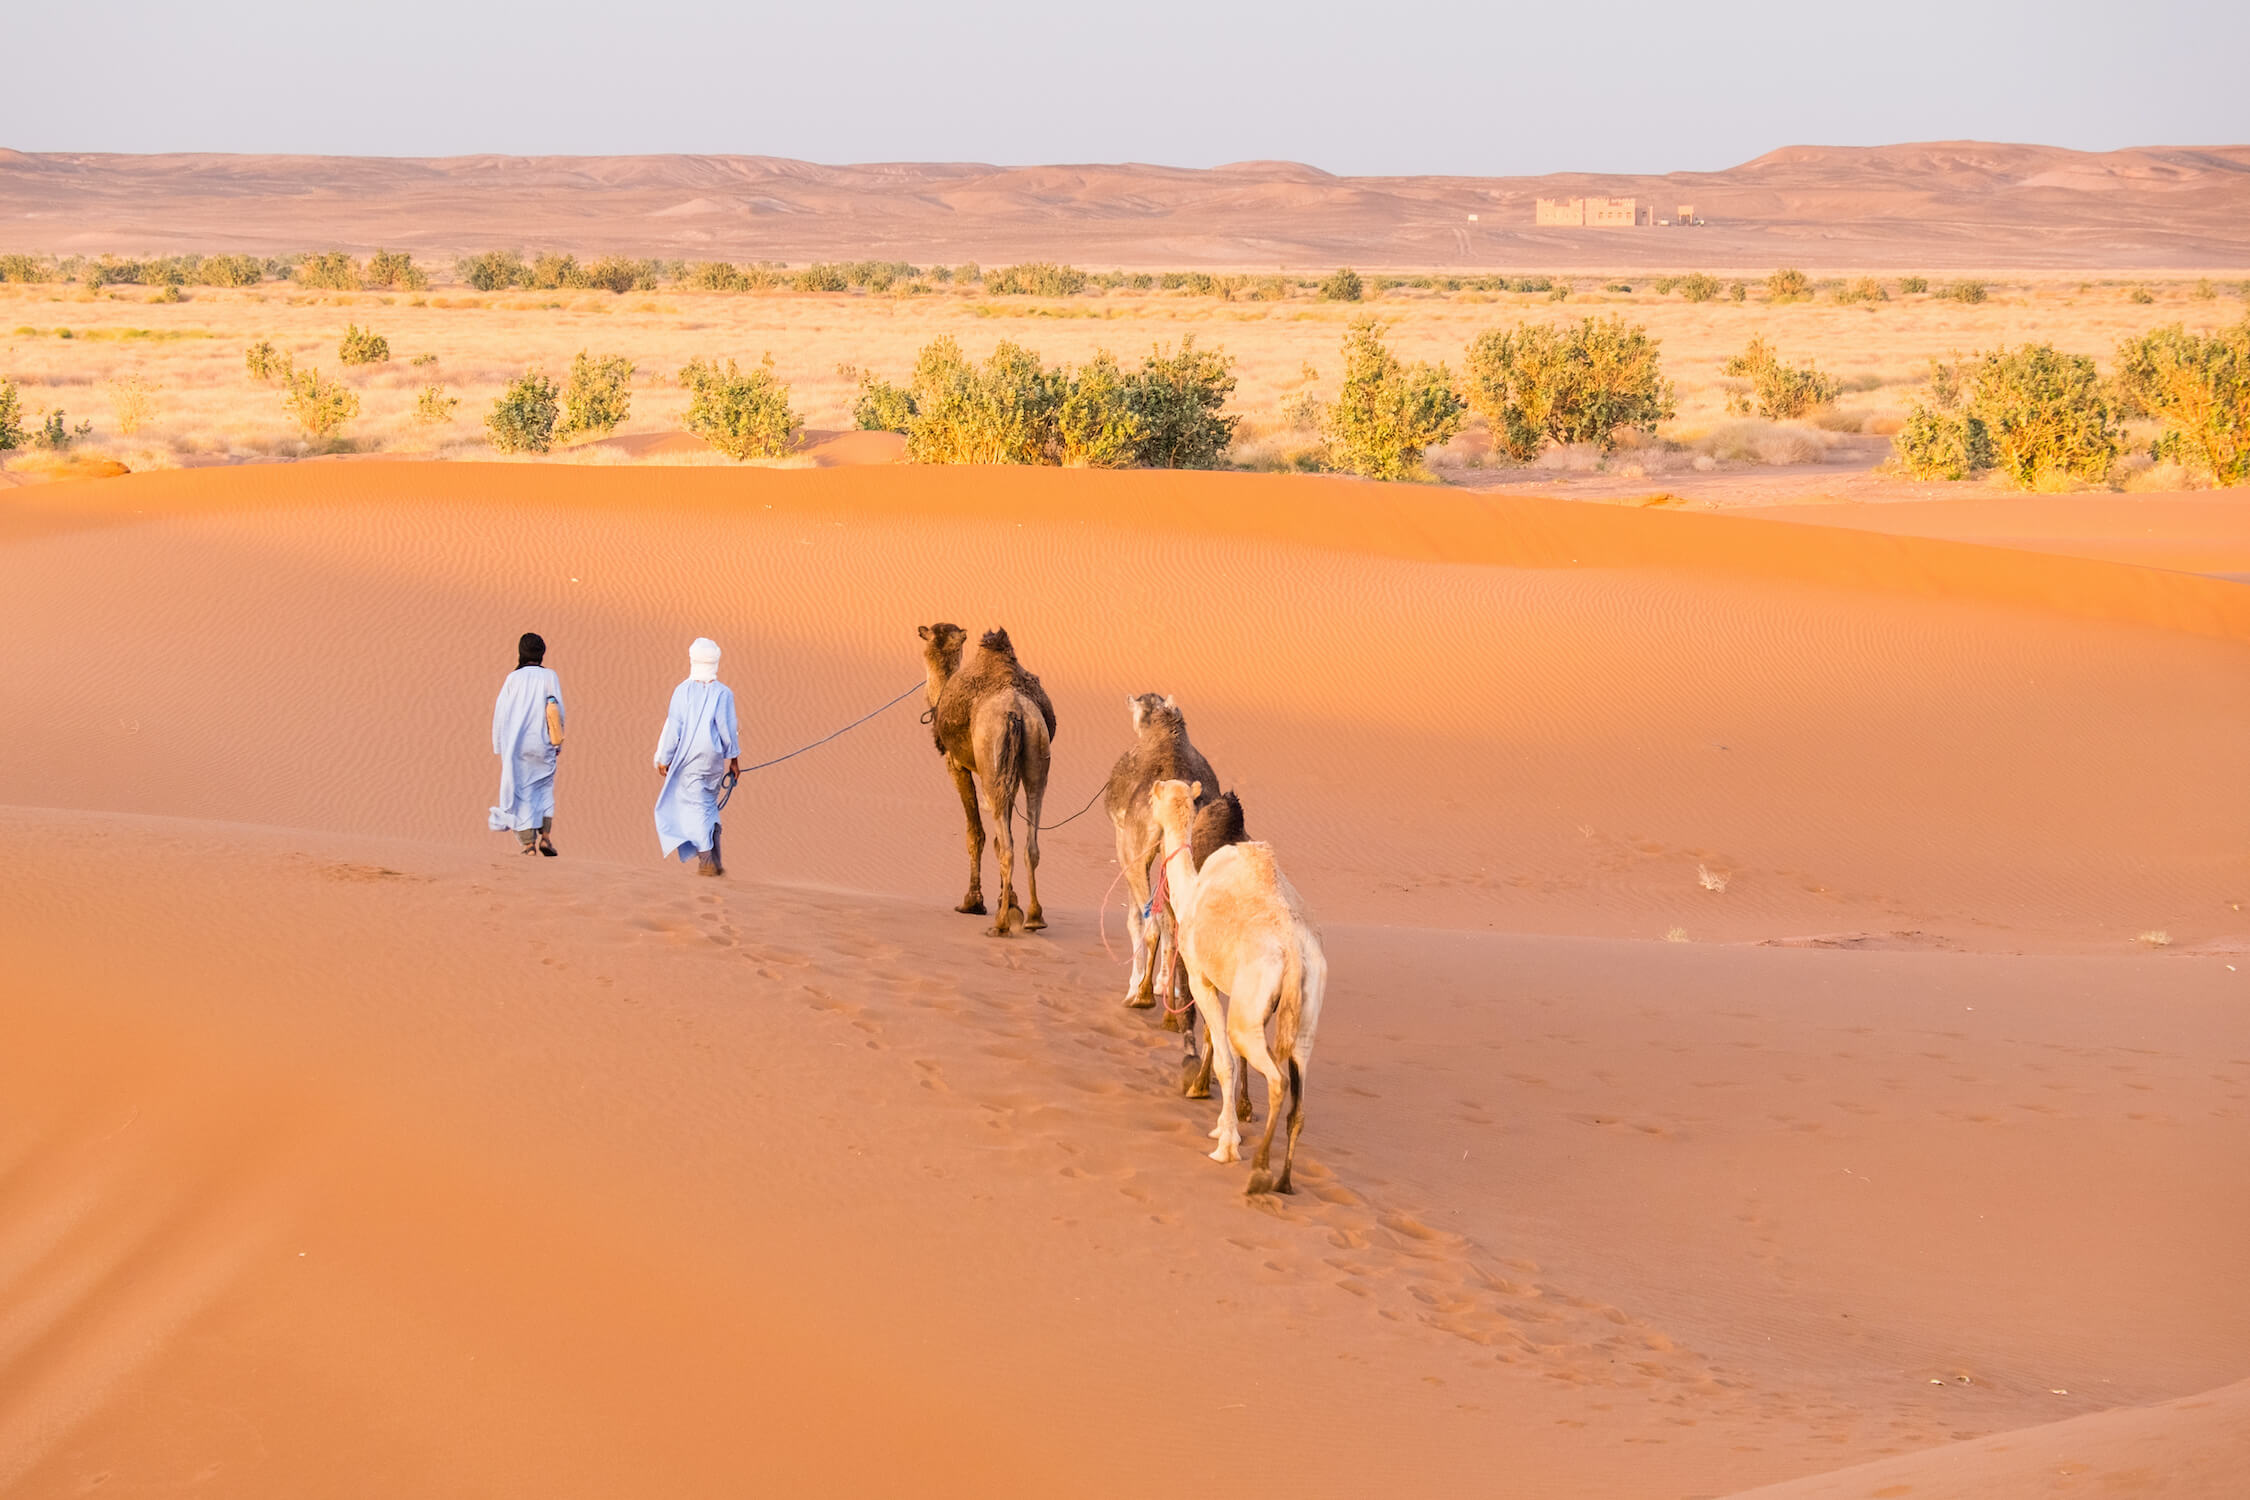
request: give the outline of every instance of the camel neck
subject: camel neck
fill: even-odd
[[[1162,830],[1162,847],[1160,858],[1164,861],[1163,873],[1175,912],[1193,903],[1198,874],[1194,868],[1188,840],[1167,828]]]

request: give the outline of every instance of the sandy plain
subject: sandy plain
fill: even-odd
[[[272,1494],[1132,1494],[1260,1475],[1312,1495],[1865,1496],[2225,1495],[2250,1458],[2250,1300],[2237,1273],[2250,1218],[2250,816],[2239,794],[2250,606],[2250,506],[2239,493],[1808,505],[1729,516],[1304,476],[410,463],[369,460],[158,472],[0,493],[0,929],[11,972],[0,1064],[0,1493]],[[1001,943],[959,915],[959,809],[909,708],[750,780],[736,800],[734,875],[705,883],[653,859],[646,758],[688,638],[720,638],[759,758],[806,742],[914,682],[917,622],[1007,624],[1059,706],[1054,806],[1076,807],[1126,741],[1125,694],[1167,690],[1323,922],[1335,972],[1296,1198],[1254,1202],[1201,1151],[1209,1110],[1172,1092],[1172,1039],[1119,1005],[1108,835],[1096,814],[1046,837],[1047,934]],[[542,629],[572,702],[554,861],[520,859],[485,832],[489,700],[520,629]]]
[[[1651,440],[1612,455],[1554,449],[1530,467],[1494,463],[1480,422],[1429,458],[1434,473],[1454,483],[1618,500],[1667,492],[1698,505],[1772,504],[1814,498],[1925,498],[1952,488],[1889,484],[1874,474],[1905,411],[1926,392],[1931,360],[2036,340],[2110,364],[2120,340],[2172,322],[2206,332],[2244,318],[2243,281],[2127,274],[2011,275],[1974,306],[1887,286],[1891,301],[1840,305],[1830,289],[1806,302],[1690,302],[1656,293],[1648,277],[1580,277],[1567,303],[1536,293],[1435,292],[1397,287],[1363,304],[1320,303],[1302,290],[1277,303],[1123,291],[1069,298],[996,297],[962,289],[929,295],[573,292],[478,294],[455,285],[419,293],[307,292],[282,282],[242,291],[194,288],[173,304],[150,288],[0,285],[0,376],[17,381],[28,422],[55,407],[93,429],[63,463],[35,450],[0,457],[0,485],[119,463],[131,471],[305,456],[334,449],[362,455],[494,459],[483,418],[507,383],[531,367],[562,381],[577,352],[633,361],[632,414],[613,439],[566,444],[540,462],[688,465],[726,462],[679,429],[689,398],[676,376],[691,358],[772,359],[808,429],[823,434],[848,429],[859,370],[904,383],[922,346],[949,335],[974,359],[1010,339],[1054,362],[1080,362],[1106,349],[1128,363],[1189,336],[1234,358],[1235,464],[1266,470],[1311,463],[1319,444],[1300,403],[1332,398],[1342,372],[1338,344],[1353,318],[1378,316],[1399,356],[1462,368],[1465,348],[1486,329],[1619,315],[1657,337],[1680,410]],[[1812,420],[1780,423],[1730,417],[1722,363],[1762,336],[1790,363],[1812,362],[1844,383],[1839,402]],[[335,444],[309,444],[285,410],[279,387],[249,377],[244,352],[258,340],[351,386],[362,406]],[[387,338],[392,358],[378,365],[341,366],[337,347],[349,325]],[[2191,478],[2136,455],[2120,468],[2120,485],[2179,489]],[[418,395],[431,384],[460,404],[444,424],[416,420]],[[146,409],[134,432],[121,431],[129,390]]]

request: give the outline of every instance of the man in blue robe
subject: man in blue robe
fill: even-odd
[[[525,854],[557,856],[551,837],[555,806],[554,781],[564,729],[562,690],[557,673],[543,664],[545,642],[536,632],[520,637],[518,666],[504,680],[496,702],[493,723],[493,749],[502,764],[498,804],[489,810],[488,825],[492,831],[513,831]]]
[[[698,638],[689,649],[690,676],[675,688],[655,756],[655,768],[665,781],[653,813],[663,852],[685,861],[696,859],[699,876],[723,875],[717,800],[721,784],[729,773],[739,775],[739,732],[735,702],[730,689],[716,680],[721,648],[708,638]]]

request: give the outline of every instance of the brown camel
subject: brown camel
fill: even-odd
[[[1159,780],[1174,779],[1216,788],[1218,779],[1204,756],[1190,742],[1182,711],[1168,695],[1145,693],[1127,698],[1136,739],[1112,767],[1103,802],[1113,825],[1118,863],[1127,885],[1126,924],[1133,959],[1124,1005],[1144,1009],[1155,1005],[1155,975],[1171,970],[1165,1028],[1183,1032],[1182,1093],[1191,1098],[1208,1097],[1212,1064],[1199,1058],[1194,1033],[1194,1013],[1174,958],[1168,905],[1151,901],[1153,865],[1162,838],[1149,809],[1148,793]]]
[[[959,625],[942,622],[919,627],[927,676],[926,695],[933,738],[960,795],[965,816],[970,871],[968,891],[957,911],[978,915],[987,912],[981,889],[981,860],[986,837],[978,806],[976,784],[981,779],[996,846],[1001,893],[1000,913],[990,933],[1006,937],[1017,920],[1029,931],[1046,926],[1036,887],[1041,810],[1050,768],[1055,724],[1054,709],[1036,675],[1021,667],[1005,629],[988,631],[964,667],[962,660],[967,634]],[[1019,787],[1025,800],[1028,913],[1016,904],[1012,821]]]
[[[1222,1095],[1211,1158],[1221,1162],[1239,1160],[1236,1057],[1244,1058],[1267,1082],[1268,1123],[1253,1160],[1248,1192],[1290,1192],[1294,1149],[1302,1128],[1304,1091],[1325,996],[1327,966],[1319,935],[1298,894],[1280,870],[1270,845],[1247,841],[1215,850],[1200,869],[1192,868],[1192,824],[1201,787],[1164,780],[1151,792],[1152,812],[1162,831],[1169,892],[1176,911],[1179,948],[1196,1002],[1214,1042],[1211,1050],[1219,1062]],[[1286,1098],[1289,1129],[1279,1173],[1270,1171],[1270,1151]],[[1270,1051],[1265,1032],[1269,1018],[1275,1027]]]

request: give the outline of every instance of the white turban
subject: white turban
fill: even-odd
[[[718,644],[707,638],[699,638],[689,647],[690,680],[701,682],[716,681],[718,667],[722,653]]]

